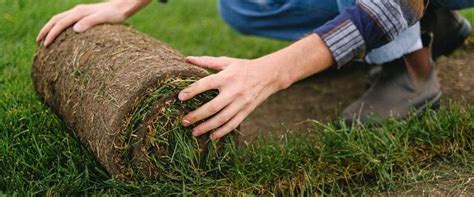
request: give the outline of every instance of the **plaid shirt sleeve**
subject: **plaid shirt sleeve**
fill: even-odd
[[[322,38],[331,51],[335,61],[339,67],[347,63],[356,57],[360,57],[364,56],[365,52],[379,47],[391,41],[410,26],[416,23],[422,17],[428,0],[358,0],[355,6],[346,10],[335,18],[324,25],[318,28],[314,31]]]

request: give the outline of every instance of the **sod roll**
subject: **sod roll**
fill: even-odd
[[[187,102],[176,100],[179,91],[196,80],[208,75],[207,71],[186,63],[182,54],[163,43],[151,37],[123,25],[101,25],[82,33],[76,33],[70,29],[63,32],[50,47],[40,46],[34,59],[32,73],[34,87],[46,105],[52,109],[79,140],[84,145],[88,148],[109,174],[118,179],[133,181],[162,178],[179,181],[198,176],[219,176],[232,159],[228,151],[235,146],[229,137],[217,142],[210,142],[207,135],[196,138],[192,137],[190,129],[181,126],[181,116],[208,101],[216,95],[215,91],[206,92]]]

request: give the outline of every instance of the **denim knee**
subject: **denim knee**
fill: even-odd
[[[311,32],[316,28],[337,16],[338,12],[337,3],[333,0],[244,0],[219,0],[218,5],[220,14],[224,20],[234,29],[241,33],[286,40],[295,40]]]

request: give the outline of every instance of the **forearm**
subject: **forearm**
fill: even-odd
[[[127,18],[132,16],[133,15],[141,9],[148,5],[151,1],[152,0],[110,0],[110,2],[118,3],[117,4],[119,9],[123,12],[125,17]]]
[[[282,90],[296,82],[312,75],[320,72],[331,66],[334,62],[331,52],[322,39],[316,34],[312,34],[287,47],[276,52],[258,59],[262,64],[260,65],[268,65],[274,67],[274,72],[277,72],[277,80],[280,84]]]

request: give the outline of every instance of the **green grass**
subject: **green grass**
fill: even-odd
[[[64,1],[0,0],[0,192],[41,193],[132,193],[179,193],[183,194],[200,193],[231,192],[240,194],[266,192],[292,194],[293,189],[303,193],[360,194],[392,191],[396,192],[416,188],[419,182],[436,184],[444,178],[457,181],[446,181],[446,188],[452,188],[456,191],[467,189],[465,177],[472,177],[474,155],[472,148],[474,125],[474,108],[463,104],[453,104],[437,113],[429,112],[422,117],[401,122],[390,121],[380,126],[358,126],[352,131],[343,126],[315,124],[314,134],[307,137],[289,137],[263,141],[245,151],[238,151],[235,156],[235,162],[224,177],[214,180],[193,184],[178,181],[170,182],[163,180],[154,183],[128,184],[111,179],[86,150],[79,145],[75,138],[69,135],[57,117],[41,104],[36,96],[31,84],[30,67],[36,47],[34,40],[36,34],[50,16],[85,1],[73,0]],[[243,36],[233,31],[218,17],[214,1],[184,1],[172,1],[167,6],[155,3],[127,22],[138,29],[164,41],[187,55],[222,55],[249,58],[258,57],[283,47],[289,43]],[[465,15],[472,16],[473,12],[465,11]]]
[[[179,91],[190,85],[198,79],[169,79],[162,82],[163,85],[149,93],[139,101],[136,108],[131,114],[130,120],[122,134],[123,138],[117,143],[117,147],[123,147],[115,150],[121,154],[122,164],[126,168],[124,173],[134,181],[139,181],[146,180],[168,182],[179,181],[183,180],[189,183],[200,183],[205,181],[212,182],[220,177],[225,170],[231,165],[232,161],[231,153],[235,151],[235,144],[231,135],[227,135],[218,142],[214,141],[210,141],[206,139],[202,142],[197,138],[191,136],[191,132],[192,128],[182,126],[180,116],[185,111],[189,112],[195,109],[214,98],[219,93],[216,91],[210,91],[196,96],[188,101],[184,102],[172,98],[176,98]],[[142,143],[147,144],[143,153],[145,157],[137,160],[134,156],[135,149],[142,139],[138,133],[141,126],[151,126],[151,129],[147,129],[146,139]],[[140,125],[150,112],[150,108],[156,106],[156,102],[160,102],[159,117],[155,119],[151,125]],[[146,174],[148,170],[142,170],[143,166],[136,166],[137,164],[146,161],[151,165],[154,173],[150,174]],[[165,104],[161,99],[167,98]]]

